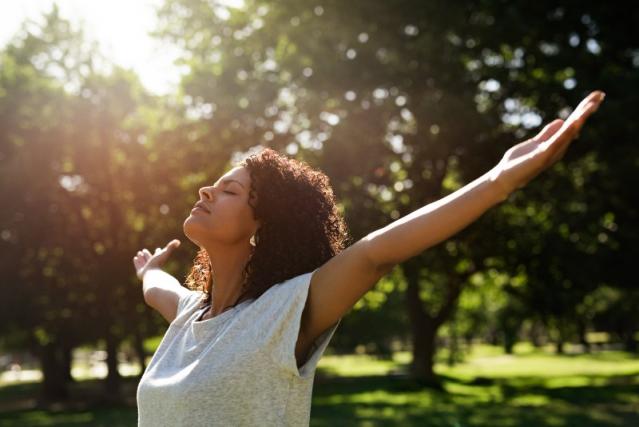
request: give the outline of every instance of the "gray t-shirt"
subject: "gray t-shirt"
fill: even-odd
[[[142,376],[137,389],[138,425],[154,427],[165,426],[308,426],[310,422],[311,397],[316,366],[342,318],[324,332],[314,343],[306,361],[298,370],[295,355],[295,347],[300,326],[302,312],[306,301],[313,271],[292,278],[271,287],[258,298],[246,301],[209,319],[198,321],[205,309],[197,309],[202,292],[191,291],[179,300],[176,317],[170,325]]]

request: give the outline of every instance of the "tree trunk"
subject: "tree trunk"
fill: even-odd
[[[513,354],[514,345],[516,344],[516,339],[514,335],[508,331],[504,331],[504,343],[503,341],[505,355],[506,354],[511,355]]]
[[[450,327],[449,348],[449,353],[447,362],[450,367],[454,366],[458,361],[460,357],[459,352],[459,345],[457,333],[457,324],[456,326],[455,316],[452,316],[449,323]]]
[[[39,353],[43,378],[39,400],[41,404],[46,404],[57,401],[68,399],[69,395],[67,384],[67,380],[69,376],[66,370],[65,356],[64,352],[60,345],[55,340],[40,347]]]
[[[434,371],[434,357],[436,353],[436,341],[437,333],[442,324],[452,315],[462,288],[461,285],[465,279],[464,275],[452,277],[448,286],[448,292],[445,300],[441,308],[435,316],[428,315],[419,296],[419,274],[420,266],[417,261],[409,260],[403,264],[403,270],[407,283],[406,300],[411,328],[413,347],[413,358],[410,369],[411,375],[420,385],[431,388],[444,389],[441,381]]]
[[[502,330],[503,346],[505,353],[510,355],[513,354],[514,345],[517,343],[520,326],[520,323],[518,319],[513,317],[507,317],[502,320]]]
[[[565,344],[567,335],[564,328],[564,319],[557,319],[556,330],[557,336],[555,344],[556,354],[560,355],[565,353]]]
[[[425,322],[418,331],[413,331],[413,357],[410,368],[412,376],[420,385],[431,388],[442,389],[442,385],[441,381],[434,371],[435,354],[437,349],[436,344],[437,329],[433,322]]]
[[[585,322],[581,321],[578,321],[578,328],[579,340],[583,347],[585,353],[589,353],[591,352],[591,348],[590,344],[587,339],[586,334],[587,330]]]
[[[75,381],[72,375],[73,350],[73,348],[71,345],[66,344],[61,347],[62,357],[62,368],[64,373],[66,377],[66,382],[73,382]]]
[[[420,385],[431,387],[440,388],[441,384],[434,372],[433,368],[436,345],[435,340],[437,329],[423,308],[421,300],[419,296],[419,266],[415,261],[409,260],[403,264],[403,270],[407,283],[407,306],[411,329],[412,347],[412,359],[410,367],[410,374]]]
[[[107,362],[107,375],[105,381],[105,388],[107,400],[112,401],[118,401],[120,397],[120,393],[121,377],[118,368],[117,352],[119,345],[118,339],[111,333],[107,333],[106,344]]]
[[[542,345],[542,335],[541,337],[543,325],[538,322],[537,320],[533,320],[529,333],[530,333],[530,337],[531,343],[535,348],[540,348]]]
[[[146,352],[143,345],[144,341],[142,336],[139,330],[136,330],[134,337],[134,350],[137,356],[141,368],[139,378],[141,378],[143,374],[146,369]]]
[[[634,338],[634,331],[632,330],[628,330],[621,334],[625,351],[632,353],[637,353],[639,348],[637,344],[637,342]]]

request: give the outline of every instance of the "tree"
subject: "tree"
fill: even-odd
[[[201,123],[211,131],[248,145],[261,143],[305,159],[326,170],[335,187],[356,238],[443,196],[486,171],[508,147],[579,99],[594,86],[607,88],[594,46],[607,40],[621,41],[608,31],[612,19],[600,7],[587,4],[565,8],[548,3],[428,2],[247,1],[241,10],[201,1],[170,0],[160,8],[157,35],[184,48],[183,64],[191,71],[181,87],[199,110],[212,112]],[[433,248],[401,265],[407,282],[407,306],[413,337],[413,373],[423,384],[438,384],[433,368],[436,333],[452,312],[471,275],[483,269],[487,260],[499,255],[495,248],[481,242],[512,238],[514,231],[494,226],[498,216],[492,213],[451,239],[455,255],[441,247]],[[565,158],[568,164],[598,146],[585,143]],[[589,34],[588,48],[573,46],[573,32]],[[575,76],[588,82],[588,88],[574,90]],[[606,51],[612,58],[626,47],[615,45]],[[425,303],[425,287],[438,297]],[[553,172],[538,182],[553,183]],[[557,192],[542,197],[563,198]],[[592,34],[595,21],[601,31]],[[591,125],[591,135],[601,132]]]

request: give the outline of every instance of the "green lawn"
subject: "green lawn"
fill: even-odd
[[[519,346],[514,356],[504,355],[498,348],[481,346],[476,348],[469,360],[452,368],[441,364],[437,364],[437,372],[444,377],[445,393],[427,390],[414,390],[409,381],[401,377],[379,377],[382,373],[397,368],[399,364],[387,361],[378,361],[360,356],[336,357],[326,356],[322,361],[328,372],[340,374],[340,378],[318,384],[315,389],[312,412],[312,426],[336,425],[347,418],[348,424],[362,426],[639,426],[639,358],[622,352],[608,352],[591,355],[557,355],[532,350],[526,346]],[[394,362],[408,361],[409,354],[395,354]],[[366,369],[373,375],[364,377]]]
[[[569,355],[559,356],[520,345],[513,356],[505,355],[496,347],[477,346],[465,362],[452,367],[437,363],[437,372],[443,376],[445,392],[418,389],[402,374],[411,355],[397,352],[391,362],[360,355],[323,357],[314,390],[311,423],[314,427],[347,425],[366,426],[639,426],[639,358],[622,352],[607,352],[590,355]],[[135,395],[136,382],[128,377],[125,388],[129,404],[116,406],[100,404],[54,412],[47,412],[18,408],[28,406],[32,400],[37,384],[32,383],[0,387],[0,426],[128,426],[136,424]],[[100,384],[94,380],[84,380],[74,385],[73,395],[86,397],[95,394]]]

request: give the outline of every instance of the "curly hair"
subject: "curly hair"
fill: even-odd
[[[340,252],[350,243],[350,236],[344,219],[338,210],[335,197],[327,176],[304,162],[289,158],[269,148],[264,148],[261,152],[249,156],[236,165],[247,168],[251,178],[249,201],[255,219],[262,223],[255,236],[256,244],[244,270],[244,281],[241,295],[232,307],[245,300],[257,298],[272,286],[296,276],[315,269]],[[185,284],[190,289],[205,292],[200,306],[210,304],[212,295],[211,264],[207,251],[202,247],[196,255],[194,262]],[[258,203],[253,202],[256,194]]]

